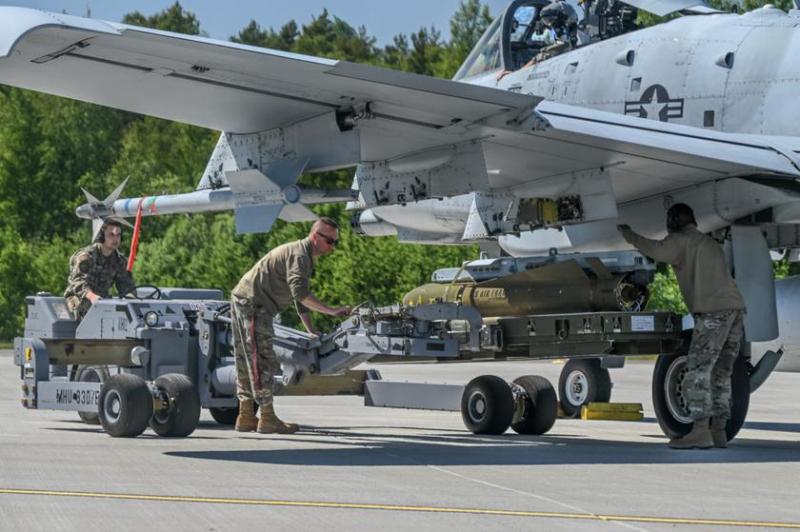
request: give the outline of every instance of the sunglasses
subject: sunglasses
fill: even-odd
[[[319,232],[315,233],[324,240],[329,246],[334,247],[338,245],[339,241],[338,239],[334,239],[323,234]]]

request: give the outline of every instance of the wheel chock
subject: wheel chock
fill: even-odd
[[[581,407],[581,420],[605,420],[628,421],[639,421],[643,419],[643,405],[640,403],[590,403]]]

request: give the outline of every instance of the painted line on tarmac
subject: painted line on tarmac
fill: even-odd
[[[756,527],[780,529],[800,529],[800,523],[763,521],[752,521],[721,519],[688,518],[622,515],[612,515],[559,512],[525,511],[481,508],[441,507],[429,506],[358,503],[314,501],[224,498],[208,497],[134,494],[103,492],[66,491],[0,488],[0,495],[20,495],[89,498],[93,499],[220,504],[279,507],[294,507],[411,512],[420,512],[450,514],[463,514],[539,518],[550,518],[570,520],[649,523],[658,524],[740,527]]]

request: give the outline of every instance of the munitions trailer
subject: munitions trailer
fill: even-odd
[[[557,396],[551,383],[540,376],[523,376],[510,383],[491,375],[480,376],[464,386],[384,382],[376,371],[352,373],[352,369],[363,362],[420,361],[456,362],[563,357],[569,359],[562,376],[562,394],[575,409],[583,402],[608,400],[610,389],[607,367],[620,367],[626,355],[661,354],[673,363],[665,366],[669,374],[657,369],[653,388],[662,390],[662,408],[656,412],[664,430],[680,431],[686,411],[680,392],[683,366],[673,364],[685,344],[679,315],[662,312],[606,312],[559,314],[483,319],[475,309],[452,303],[413,306],[360,307],[332,332],[319,338],[276,324],[275,348],[283,369],[277,393],[319,393],[326,385],[307,387],[310,380],[319,383],[335,375],[344,375],[333,388],[364,395],[366,405],[461,411],[466,427],[476,433],[503,433],[510,427],[522,434],[544,434],[556,421]],[[141,298],[99,300],[80,323],[73,320],[62,298],[44,294],[28,297],[24,336],[15,339],[14,350],[22,381],[22,405],[29,409],[76,410],[87,422],[96,419],[110,436],[137,436],[149,426],[160,436],[187,436],[196,428],[201,408],[207,408],[218,423],[232,424],[238,411],[228,303],[217,290],[141,287],[136,292]]]

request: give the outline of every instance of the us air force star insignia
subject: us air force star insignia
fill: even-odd
[[[665,87],[659,84],[655,84],[644,90],[639,101],[626,101],[624,110],[626,115],[633,115],[643,118],[647,118],[666,122],[670,119],[683,118],[684,98],[671,99]]]

